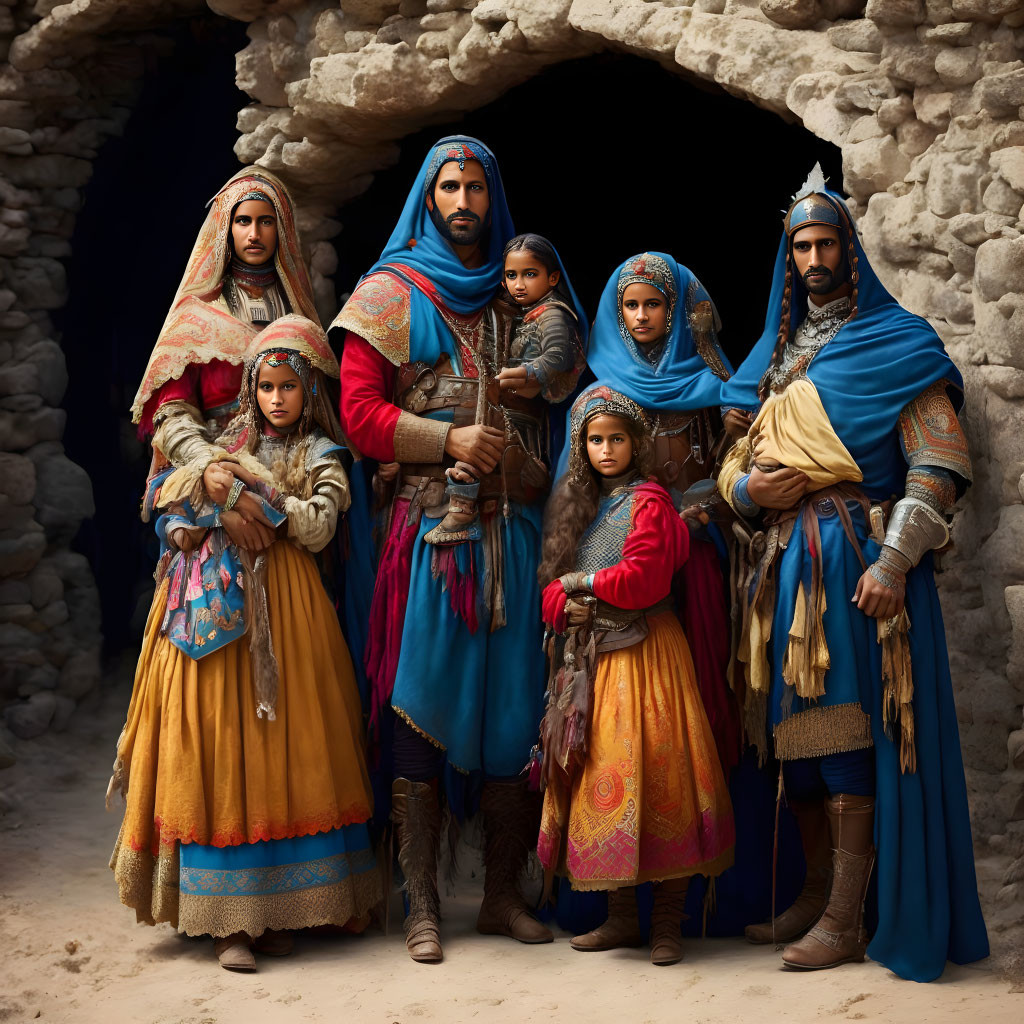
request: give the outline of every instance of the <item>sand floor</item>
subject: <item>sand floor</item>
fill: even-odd
[[[445,899],[443,932],[446,960],[439,966],[418,966],[407,959],[400,932],[352,937],[300,936],[293,956],[281,959],[259,958],[256,975],[234,975],[216,966],[210,941],[180,937],[167,926],[135,925],[133,913],[119,904],[108,862],[120,815],[105,813],[103,800],[114,744],[128,702],[124,684],[79,711],[69,732],[14,745],[20,759],[0,779],[0,1022],[44,1021],[83,1024],[286,1024],[293,1021],[341,1021],[356,1024],[414,1024],[433,1021],[539,1022],[723,1024],[727,1022],[856,1020],[886,1022],[1024,1023],[1024,994],[1012,994],[987,961],[971,967],[949,967],[941,980],[928,986],[904,982],[873,962],[810,975],[783,971],[774,950],[735,940],[687,940],[684,962],[669,968],[652,968],[643,949],[594,954],[575,953],[562,933],[552,945],[528,947],[503,938],[478,936],[472,928],[480,893],[479,880],[462,879],[457,900]]]

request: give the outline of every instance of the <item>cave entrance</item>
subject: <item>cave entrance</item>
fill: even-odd
[[[341,208],[344,230],[334,241],[340,261],[334,285],[344,296],[378,255],[393,228],[428,145],[444,134],[461,132],[482,138],[496,152],[517,230],[544,234],[557,245],[579,296],[591,317],[609,273],[625,258],[646,248],[669,252],[696,272],[715,300],[723,318],[722,345],[735,364],[761,332],[782,209],[817,159],[833,182],[841,182],[840,150],[776,115],[640,57],[608,54],[552,66],[478,111],[410,134],[401,142],[399,163],[377,174],[369,190]],[[98,157],[77,224],[68,271],[71,301],[54,317],[62,331],[71,383],[64,402],[69,418],[64,441],[69,457],[87,470],[94,484],[96,515],[81,528],[74,546],[90,558],[100,591],[106,655],[138,645],[158,547],[151,526],[138,522],[138,506],[149,462],[147,449],[136,440],[127,412],[204,215],[204,204],[239,166],[232,153],[237,110],[246,101],[233,82],[233,54],[245,44],[239,24],[209,15],[180,24],[171,31],[173,48],[154,68],[123,137],[107,144]],[[183,110],[195,110],[182,156],[168,163],[167,128]]]
[[[621,261],[646,249],[667,252],[689,267],[701,280],[717,304],[723,321],[721,344],[735,365],[761,333],[784,209],[816,160],[836,188],[842,183],[841,151],[801,127],[706,83],[693,81],[642,57],[605,54],[555,65],[476,111],[405,137],[397,165],[376,175],[369,190],[340,209],[344,231],[334,240],[340,263],[335,285],[346,293],[380,253],[399,216],[413,179],[431,143],[446,134],[463,133],[480,138],[496,153],[516,230],[537,232],[553,241],[587,312],[592,317],[607,279]]]

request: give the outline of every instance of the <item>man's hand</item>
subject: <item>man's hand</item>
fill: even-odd
[[[497,464],[504,450],[504,432],[492,427],[481,425],[471,425],[463,427],[454,427],[449,430],[445,445],[445,451],[457,461],[469,463],[476,475],[481,476],[491,472]]]
[[[809,481],[808,477],[800,471],[789,467],[782,467],[771,472],[764,472],[755,466],[750,473],[747,485],[747,493],[751,500],[761,507],[780,510],[788,509],[796,505],[805,492]]]
[[[518,394],[525,398],[533,398],[540,394],[542,388],[539,380],[535,378],[530,378],[525,365],[516,367],[505,367],[496,375],[495,379],[499,384],[501,390]]]
[[[203,473],[203,484],[206,492],[211,501],[218,505],[223,505],[227,499],[229,490],[235,481],[235,475],[228,466],[223,463],[211,463]]]
[[[246,522],[240,513],[231,510],[220,515],[221,523],[234,545],[252,552],[259,552],[270,546],[276,537],[273,529],[259,522]]]
[[[900,584],[895,588],[887,587],[876,579],[869,571],[865,571],[859,579],[852,602],[868,616],[878,619],[888,619],[898,615],[903,610],[905,598],[905,584]]]
[[[753,413],[734,408],[727,411],[723,418],[724,427],[731,438],[736,441],[747,435],[754,418]]]
[[[400,467],[400,463],[396,462],[380,463],[377,472],[378,478],[384,482],[390,482],[396,478],[399,472]]]

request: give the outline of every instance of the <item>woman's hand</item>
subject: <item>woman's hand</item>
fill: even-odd
[[[542,388],[539,380],[529,376],[526,366],[522,365],[517,367],[505,367],[494,377],[502,391],[509,391],[514,394],[518,394],[525,398],[533,398],[540,394]]]
[[[247,522],[240,513],[234,510],[230,510],[221,514],[220,520],[233,544],[248,551],[257,552],[264,550],[272,544],[275,538],[275,531],[268,526],[256,521]]]
[[[865,571],[859,579],[852,602],[868,616],[878,619],[887,619],[897,616],[903,610],[905,601],[905,584],[901,582],[891,588],[878,581],[869,571]]]
[[[747,435],[754,418],[754,414],[743,410],[733,408],[724,413],[723,422],[726,431],[733,440],[738,440]]]
[[[211,501],[218,505],[223,505],[227,499],[229,491],[236,479],[234,474],[227,464],[216,462],[209,465],[203,474],[203,484],[206,492]]]
[[[577,626],[584,625],[589,621],[593,604],[593,598],[589,599],[574,597],[568,597],[564,606],[565,617],[569,626]]]
[[[272,529],[273,525],[265,515],[262,499],[246,489],[239,496],[230,512],[238,512],[245,523],[256,522]]]
[[[782,467],[771,472],[765,472],[755,466],[751,471],[747,483],[747,493],[750,499],[762,508],[781,510],[789,509],[797,504],[806,491],[809,479],[803,472],[789,467]]]

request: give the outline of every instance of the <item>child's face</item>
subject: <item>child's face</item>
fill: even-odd
[[[549,273],[540,259],[529,250],[522,249],[510,252],[506,255],[504,265],[504,285],[509,294],[518,305],[525,306],[531,305],[540,299],[557,285],[560,275],[559,270]]]
[[[633,441],[626,422],[622,418],[602,413],[589,421],[585,428],[585,434],[588,458],[593,468],[602,476],[613,477],[623,475],[630,467],[633,460]]]
[[[664,295],[650,284],[634,283],[626,287],[622,296],[622,314],[627,329],[634,340],[641,345],[650,345],[664,338],[667,332],[668,309]]]
[[[257,398],[260,409],[267,422],[277,429],[286,428],[297,422],[302,413],[303,403],[303,391],[301,381],[291,366],[286,363],[276,366],[270,366],[264,363],[260,368],[257,386]]]

